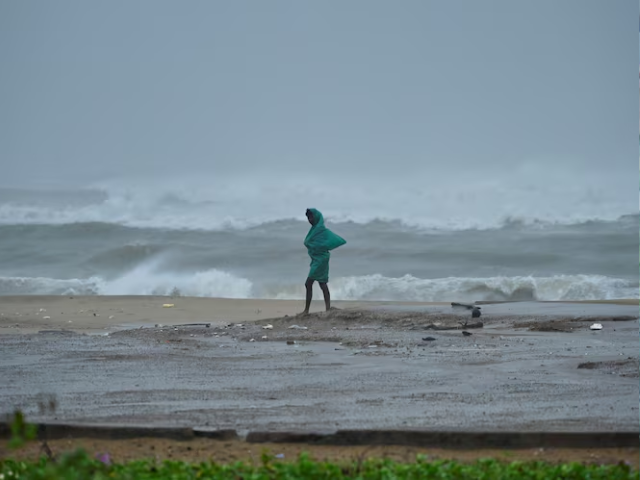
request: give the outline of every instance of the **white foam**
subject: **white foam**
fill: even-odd
[[[456,278],[422,279],[410,275],[394,278],[377,275],[345,277],[332,280],[330,284],[331,296],[336,300],[420,301],[428,302],[441,301],[469,301],[538,300],[543,301],[566,300],[595,300],[629,298],[639,298],[638,286],[629,281],[597,275],[562,275],[547,277],[520,276],[514,277]],[[295,286],[276,293],[273,297],[281,299],[304,299],[304,287]]]
[[[178,294],[184,296],[235,298],[251,298],[253,285],[249,280],[235,276],[222,270],[212,269],[191,273],[172,273],[159,270],[156,262],[143,264],[116,279],[104,283],[101,293],[108,295],[165,295]]]
[[[333,300],[422,301],[469,301],[536,300],[545,301],[600,300],[639,297],[638,286],[631,281],[597,275],[560,275],[548,277],[521,276],[517,277],[461,278],[420,279],[409,275],[394,278],[377,275],[357,276],[332,279],[330,287]],[[99,277],[80,279],[60,279],[40,277],[0,277],[0,295],[172,295],[232,298],[248,298],[303,299],[305,295],[304,286],[298,284],[287,287],[264,286],[258,294],[251,281],[220,270],[212,269],[194,273],[172,273],[159,271],[153,263],[146,263],[115,279],[107,281]],[[319,290],[315,292],[316,298],[322,298]]]
[[[190,274],[175,274],[155,272],[143,266],[132,271],[114,280],[106,281],[98,276],[84,279],[60,279],[41,277],[0,277],[0,295],[162,295],[173,295],[230,298],[251,298],[252,292],[252,283],[245,279],[234,276],[226,272],[213,269]]]
[[[44,277],[0,277],[0,295],[96,295],[101,293],[101,288],[103,281],[98,277],[93,277],[85,279],[60,279]]]
[[[64,224],[84,222],[102,222],[134,227],[214,230],[246,227],[295,218],[303,221],[306,207],[318,207],[329,221],[367,223],[375,220],[398,221],[409,226],[432,229],[477,229],[498,228],[515,219],[525,225],[540,222],[570,224],[593,220],[613,221],[622,215],[637,211],[637,193],[620,187],[620,178],[614,175],[594,175],[578,171],[560,173],[548,171],[536,172],[530,169],[476,179],[471,175],[440,176],[416,173],[397,180],[332,177],[328,178],[287,177],[283,178],[222,177],[197,179],[143,179],[114,181],[93,186],[93,194],[78,193],[77,198],[67,194],[61,201],[52,202],[51,195],[43,195],[40,202],[36,191],[31,197],[22,191],[19,196],[3,195],[0,204],[0,224]]]

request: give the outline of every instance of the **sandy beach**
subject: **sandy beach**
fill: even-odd
[[[300,301],[248,300],[171,297],[83,297],[25,296],[0,298],[0,376],[3,380],[0,398],[3,414],[20,407],[32,421],[90,424],[128,424],[235,429],[241,436],[253,431],[320,431],[350,429],[407,429],[465,431],[638,432],[638,300],[599,302],[517,302],[480,305],[482,317],[472,319],[468,310],[445,303],[336,302],[337,310],[325,313],[320,302],[314,303],[311,316],[296,317],[302,306]],[[592,323],[601,323],[603,330],[590,330]]]
[[[235,299],[189,297],[144,296],[28,296],[8,296],[0,297],[0,334],[17,333],[32,333],[42,330],[57,330],[61,329],[90,334],[100,334],[129,328],[152,327],[157,324],[168,325],[174,324],[207,322],[217,326],[230,322],[246,322],[276,317],[293,316],[301,312],[304,307],[303,301],[283,300]],[[360,306],[395,304],[399,302],[333,302],[334,306],[341,308],[354,308]],[[311,313],[324,311],[324,304],[320,301],[313,301]],[[162,305],[173,305],[166,308]]]

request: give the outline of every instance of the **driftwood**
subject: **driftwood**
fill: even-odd
[[[172,325],[171,328],[183,327],[196,326],[203,326],[207,328],[210,328],[211,323],[186,323],[188,324],[184,324]]]
[[[472,304],[467,304],[455,302],[451,302],[451,306],[455,308],[464,308],[468,310],[471,310],[472,318],[479,318],[481,315],[480,307]]]

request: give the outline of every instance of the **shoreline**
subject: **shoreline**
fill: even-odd
[[[41,330],[66,330],[79,333],[104,334],[115,331],[160,325],[188,323],[209,323],[217,326],[232,322],[252,322],[269,319],[295,316],[303,310],[304,300],[239,299],[204,297],[136,296],[74,296],[24,295],[24,296],[0,296],[0,334],[20,334],[34,333]],[[355,301],[333,301],[332,305],[340,309],[368,309],[381,306],[443,309],[450,306],[450,302]],[[556,301],[550,302],[478,302],[482,306],[520,303],[562,306],[564,311],[578,311],[579,307],[590,304],[640,306],[639,299],[620,299],[616,300]],[[325,311],[322,299],[312,301],[311,314]],[[173,306],[164,307],[165,303]]]

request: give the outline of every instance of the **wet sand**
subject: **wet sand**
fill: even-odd
[[[135,327],[151,327],[157,324],[170,324],[208,322],[218,325],[228,322],[250,321],[299,314],[304,308],[303,301],[281,300],[235,299],[151,296],[34,296],[0,296],[0,334],[33,333],[45,329],[64,329],[82,333],[97,334]],[[335,307],[348,308],[393,304],[398,302],[334,302]],[[325,309],[322,301],[313,301],[311,312],[319,312]],[[174,305],[165,309],[164,304]],[[439,305],[437,304],[414,304],[418,305]]]
[[[301,302],[147,297],[0,297],[0,379],[0,414],[20,407],[31,421],[232,428],[242,435],[252,431],[330,431],[342,429],[416,429],[457,431],[638,432],[638,367],[638,301],[615,304],[569,303],[535,303],[482,305],[482,318],[472,319],[469,312],[446,304],[340,303],[342,310],[295,318]],[[594,321],[604,325],[598,332],[588,329]],[[478,319],[483,322],[482,328],[471,328]]]

